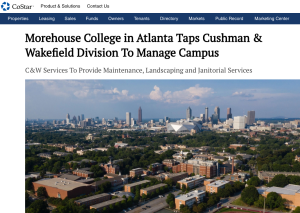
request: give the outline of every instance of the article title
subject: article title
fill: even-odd
[[[262,42],[262,36],[258,34],[254,34],[251,38],[249,35],[226,35],[223,33],[216,35],[208,33],[201,35],[186,35],[182,33],[178,33],[175,35],[154,35],[150,33],[144,34],[140,34],[136,36],[125,34],[123,36],[117,35],[106,35],[102,33],[93,34],[87,33],[83,36],[75,35],[56,35],[52,33],[48,35],[25,34],[25,42],[30,43],[79,43],[83,42],[88,43],[105,43],[113,46],[118,43],[184,43],[190,45],[203,42],[206,43],[241,43],[258,42]],[[172,49],[165,50],[142,48],[138,48],[132,49],[127,47],[118,49],[95,48],[80,48],[76,47],[66,48],[59,48],[55,47],[51,49],[47,49],[42,47],[43,48],[25,48],[27,57],[104,57],[139,57],[150,58],[152,57],[168,59],[176,57],[190,57],[204,59],[208,57],[219,57],[220,53],[219,50],[206,50],[187,48],[184,47],[176,50]]]

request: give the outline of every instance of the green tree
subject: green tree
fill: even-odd
[[[298,206],[298,208],[297,206],[293,212],[294,213],[300,213],[300,206]]]
[[[248,204],[248,205],[252,205],[253,203],[259,199],[259,194],[257,190],[254,186],[249,186],[247,187],[242,191],[241,196],[241,200]]]
[[[275,175],[275,177],[269,182],[268,186],[270,187],[274,186],[279,187],[286,187],[284,186],[288,185],[289,181],[288,183],[288,178],[284,175],[282,174],[278,174],[280,175]]]
[[[27,191],[25,191],[25,207],[29,206],[30,202],[29,197],[29,195]]]
[[[127,204],[130,208],[132,205],[133,199],[130,195],[127,201]]]
[[[172,209],[176,208],[175,207],[175,203],[176,202],[172,201],[169,203],[169,207]]]
[[[144,202],[147,198],[147,195],[145,194],[142,195],[142,199]]]
[[[26,178],[25,185],[25,190],[32,190],[33,188],[33,184],[32,183],[34,179],[32,178],[28,178],[27,180]]]
[[[175,198],[174,194],[170,193],[171,194],[168,194],[166,201],[169,205],[170,203],[170,202],[175,200]]]
[[[285,200],[283,199],[282,198],[280,195],[275,192],[270,192],[267,196],[266,201],[266,205],[271,209],[277,208],[279,207],[283,207],[284,205]]]
[[[46,208],[48,207],[47,202],[46,202],[42,200],[34,200],[36,201],[32,202],[30,206],[26,209],[26,213],[49,213],[49,210]]]
[[[251,177],[247,182],[247,186],[248,185],[256,186],[256,187],[260,185],[260,179],[256,176]]]
[[[182,191],[185,192],[186,190],[186,185],[183,184],[182,187]]]
[[[37,190],[37,196],[40,197],[46,197],[47,195],[47,193],[45,187],[39,187]]]
[[[179,189],[180,189],[180,184],[178,183],[176,183],[176,188]]]
[[[114,212],[115,208],[114,210],[114,205],[110,204],[109,207],[109,211]]]

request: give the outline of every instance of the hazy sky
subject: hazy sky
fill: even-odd
[[[166,116],[173,118],[184,118],[186,114],[186,108],[191,107],[193,116],[199,117],[200,113],[204,113],[205,107],[209,107],[209,115],[213,114],[213,110],[216,105],[220,107],[221,118],[226,118],[226,108],[231,107],[233,116],[245,115],[250,110],[256,110],[256,118],[269,118],[278,116],[293,117],[300,117],[300,80],[37,80],[26,80],[26,118],[31,119],[65,119],[67,112],[72,116],[76,115],[84,114],[86,118],[92,117],[109,118],[117,117],[124,120],[126,112],[131,112],[133,118],[137,118],[139,105],[143,111],[143,118],[162,118]]]

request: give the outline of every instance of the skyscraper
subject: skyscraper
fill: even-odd
[[[70,117],[69,113],[67,113],[66,118],[66,124],[69,124],[70,122]]]
[[[80,121],[80,116],[78,114],[77,118],[79,124]]]
[[[190,107],[188,107],[186,111],[186,119],[191,119],[192,115],[192,111]]]
[[[209,118],[208,113],[208,107],[206,107],[205,110],[205,122],[208,123],[209,121],[208,116]]]
[[[248,111],[247,116],[247,125],[253,125],[254,122],[255,124],[255,111]]]
[[[212,116],[212,120],[211,118],[212,122],[212,124],[218,124],[218,119],[219,121],[218,116],[218,114],[214,113]]]
[[[126,112],[126,124],[130,126],[131,124],[131,113],[130,112]]]
[[[218,118],[219,121],[220,119],[220,109],[217,105],[214,110],[214,114],[216,114]]]
[[[227,108],[227,120],[230,118],[232,118],[231,108]]]
[[[81,116],[80,120],[83,121],[84,119],[84,114],[81,114]]]
[[[138,112],[138,123],[142,122],[142,111],[141,107],[139,107]]]
[[[235,116],[234,118],[233,129],[244,129],[245,127],[245,116]]]

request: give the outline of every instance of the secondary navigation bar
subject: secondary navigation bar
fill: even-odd
[[[0,13],[0,24],[300,24],[300,13],[198,13],[144,13]]]

